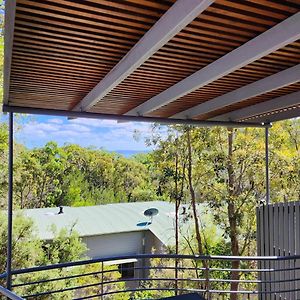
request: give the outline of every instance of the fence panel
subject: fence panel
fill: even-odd
[[[290,256],[300,254],[300,202],[285,202],[287,203],[271,204],[262,206],[257,209],[257,247],[258,255],[265,256]],[[269,292],[278,290],[287,291],[299,289],[300,287],[299,281],[296,279],[300,278],[300,270],[292,270],[295,268],[300,268],[299,261],[286,260],[284,261],[271,261],[266,264],[260,264],[260,267],[279,269],[288,269],[285,271],[278,271],[270,272],[265,275],[261,275],[260,279],[270,281],[284,281],[286,282],[260,284],[259,290]],[[297,299],[299,292],[295,291],[288,293],[289,292],[273,293],[260,296],[264,300],[275,299]]]

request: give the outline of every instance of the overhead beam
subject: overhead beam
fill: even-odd
[[[298,106],[291,107],[281,111],[277,112],[271,114],[266,116],[262,116],[258,118],[252,119],[253,123],[259,122],[270,123],[278,121],[296,118],[300,117],[300,105],[296,105]]]
[[[213,0],[177,0],[174,4],[153,26],[122,59],[88,94],[73,110],[81,111],[85,111],[92,107],[109,93],[114,88],[132,73],[142,64],[164,45],[191,22],[209,6],[215,1]]]
[[[4,104],[8,104],[9,94],[9,89],[11,69],[12,55],[13,44],[14,32],[15,20],[16,4],[16,0],[8,0],[10,1],[5,1],[5,17],[4,40],[4,67],[3,71],[4,75],[3,82],[3,100]]]
[[[131,110],[126,114],[131,115],[144,115],[165,105],[218,79],[234,71],[243,67],[248,64],[281,48],[299,39],[300,37],[300,13],[297,13],[290,17],[253,39],[222,57],[179,82],[135,108]]]
[[[300,105],[300,91],[292,93],[287,95],[281,96],[268,101],[263,102],[255,105],[250,106],[234,111],[221,115],[217,116],[210,120],[219,121],[234,121],[246,119],[255,116],[282,109],[296,105]]]
[[[199,115],[211,112],[218,109],[222,108],[226,106],[232,105],[247,99],[287,86],[295,83],[300,80],[300,64],[262,79],[255,82],[247,85],[203,103],[184,111],[174,115],[173,118],[192,118]]]
[[[188,120],[165,118],[134,116],[119,115],[98,113],[86,112],[69,111],[63,110],[23,107],[3,105],[3,112],[11,112],[20,113],[41,115],[60,116],[72,118],[83,118],[94,119],[111,120],[131,122],[143,122],[150,123],[169,124],[173,124],[189,125],[201,127],[222,126],[234,128],[254,127],[259,128],[263,128],[270,125],[265,125],[261,123],[257,123],[251,122],[252,123],[242,122],[228,122],[208,121]]]

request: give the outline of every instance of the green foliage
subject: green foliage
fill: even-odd
[[[52,242],[40,241],[36,236],[36,229],[31,219],[25,217],[19,213],[14,215],[13,221],[12,265],[12,269],[19,269],[42,265],[72,261],[76,261],[82,259],[87,247],[81,241],[77,233],[72,230],[68,233],[65,229],[57,233],[54,228],[56,235]],[[73,269],[51,270],[26,274],[17,276],[14,280],[14,284],[20,284],[29,282],[33,282],[37,280],[47,280],[53,278],[57,278],[68,275],[77,274],[78,270],[75,268]],[[22,286],[15,289],[17,293],[24,295],[31,294],[64,288],[69,286],[73,286],[77,282],[66,280],[50,281],[45,283]],[[7,237],[7,217],[2,213],[0,213],[0,253],[6,253]],[[0,255],[0,274],[5,272],[6,259],[6,255]],[[72,299],[72,293],[68,292],[63,294],[65,299]],[[50,299],[61,299],[62,294],[58,295],[53,294]],[[38,299],[49,299],[49,296],[45,296]],[[4,284],[2,281],[0,284]]]
[[[102,293],[111,293],[115,291],[121,291],[126,289],[125,282],[121,280],[121,275],[118,270],[117,265],[113,265],[109,266],[104,265],[102,270],[102,263],[91,264],[86,266],[82,269],[82,273],[86,274],[88,273],[92,273],[92,275],[86,276],[81,277],[78,282],[80,286],[91,285],[91,286],[81,291],[79,291],[79,295],[83,296],[92,295],[96,295]],[[123,294],[116,293],[114,294],[103,296],[108,300],[124,300],[129,299]],[[102,291],[101,284],[103,282],[103,289]],[[120,282],[112,282],[118,280]],[[103,276],[101,275],[103,270]],[[111,282],[113,283],[105,283],[107,282]]]
[[[255,240],[255,209],[265,198],[265,158],[264,131],[260,129],[240,129],[231,131],[225,128],[192,128],[191,133],[193,177],[192,181],[198,203],[207,203],[210,208],[208,213],[213,215],[215,222],[224,232],[224,242],[230,240],[232,246],[236,239],[239,246],[231,248],[231,254],[238,255],[247,254],[255,254],[255,248],[252,244]],[[293,120],[276,123],[270,131],[270,165],[272,202],[298,200],[300,195],[299,185],[300,165],[300,154],[299,150],[300,134],[300,120]],[[170,126],[167,133],[161,134],[155,125],[152,138],[148,138],[148,142],[156,147],[150,155],[155,169],[151,174],[153,182],[157,184],[159,192],[174,200],[176,176],[184,177],[183,202],[190,202],[187,174],[183,172],[183,166],[186,159],[187,146],[186,128],[181,126]],[[232,151],[229,153],[229,140],[230,134],[232,139]],[[202,238],[209,244],[208,237],[212,235],[208,233]],[[179,158],[179,168],[176,174],[176,157]]]
[[[82,256],[87,250],[87,248],[84,243],[82,243],[81,239],[73,229],[75,225],[69,229],[65,228],[61,229],[58,233],[56,227],[52,227],[52,231],[54,235],[54,239],[50,242],[45,241],[43,244],[43,248],[45,253],[45,260],[42,264],[54,264],[59,263],[79,260]]]
[[[34,226],[33,221],[18,214],[14,214],[13,230],[12,253],[13,253],[12,262],[12,268],[16,269],[39,265],[43,258],[42,243],[35,238],[34,231]],[[0,255],[0,273],[5,272],[6,258],[5,254],[7,250],[6,246],[7,244],[7,218],[1,211],[0,216],[0,253],[4,255]]]
[[[145,163],[140,162],[136,159],[128,159],[118,155],[100,150],[90,149],[86,149],[76,145],[68,145],[60,148],[56,143],[50,142],[42,148],[37,148],[32,150],[24,149],[23,148],[16,161],[15,180],[15,188],[16,206],[22,208],[28,208],[47,207],[64,205],[77,206],[81,206],[134,201],[149,201],[158,199],[151,181],[150,172]]]

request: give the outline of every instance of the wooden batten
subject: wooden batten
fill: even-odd
[[[157,49],[153,47],[153,52],[128,72],[124,72],[113,85],[109,85],[106,92],[86,103],[87,96],[120,62],[137,45],[174,6],[176,0],[130,0],[126,1],[100,0],[73,1],[68,0],[13,0],[7,1],[6,10],[4,89],[4,104],[15,107],[67,110],[80,109],[88,112],[121,115],[133,112],[138,115],[136,108],[224,56],[292,17],[299,22],[300,1],[255,0],[243,1],[221,0],[211,1],[201,0],[205,5],[196,16],[185,19],[186,23],[171,38],[166,37]],[[300,40],[294,40],[279,48],[207,84],[182,96],[146,112],[147,117],[169,118],[175,115],[185,118],[184,114],[180,114],[223,95],[293,67],[300,63]],[[276,89],[221,107],[190,116],[197,120],[220,119],[233,111],[261,103],[299,91],[299,82],[292,82],[287,86],[280,86]],[[280,110],[275,118],[280,119]]]

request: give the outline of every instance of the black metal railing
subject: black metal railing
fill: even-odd
[[[142,254],[113,257],[109,257],[30,268],[12,271],[12,287],[14,292],[9,299],[77,299],[153,299],[192,292],[196,292],[208,299],[228,299],[230,294],[234,293],[250,299],[257,298],[259,294],[261,299],[267,298],[271,295],[289,299],[300,299],[300,256],[270,257],[205,256],[162,254]],[[0,293],[8,296],[9,291],[1,288]]]
[[[8,298],[6,299],[17,300],[24,300],[23,298],[19,296],[7,289],[1,286],[0,287],[0,298],[1,300],[1,295],[5,296],[6,297]]]

